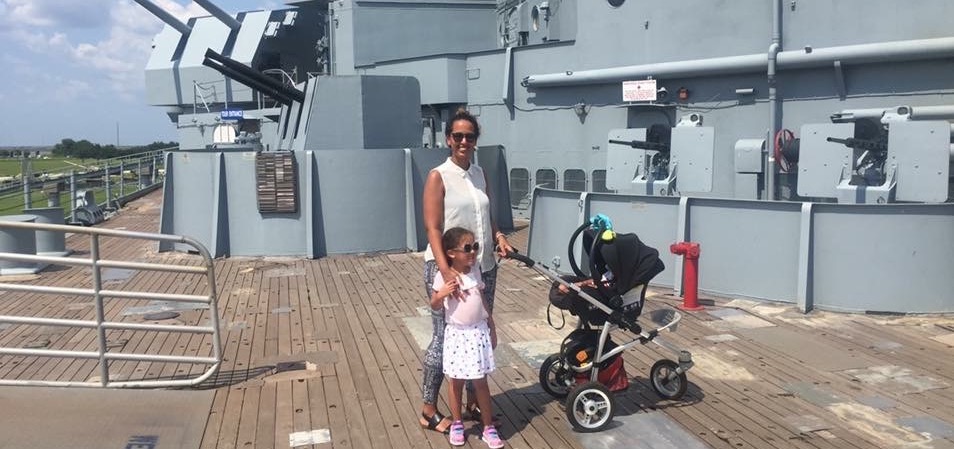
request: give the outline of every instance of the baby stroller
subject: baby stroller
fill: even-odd
[[[569,262],[576,277],[564,276],[548,267],[520,254],[512,253],[508,257],[522,262],[539,273],[554,281],[550,295],[552,304],[577,316],[580,324],[562,342],[560,351],[547,357],[540,369],[540,383],[545,392],[558,399],[566,399],[566,416],[575,430],[583,432],[598,432],[612,422],[615,408],[613,392],[628,388],[628,382],[620,354],[627,349],[652,342],[676,354],[678,362],[667,359],[658,360],[650,369],[650,383],[655,392],[664,399],[678,399],[685,394],[688,384],[686,373],[693,365],[691,354],[660,339],[658,334],[664,330],[674,331],[682,316],[674,309],[655,310],[650,319],[660,327],[644,331],[636,321],[641,314],[647,283],[665,268],[656,250],[643,244],[635,234],[616,234],[608,217],[597,215],[582,225],[572,234],[569,244]],[[576,240],[580,235],[588,258],[589,272],[585,273],[579,268],[573,255]],[[621,329],[636,334],[637,338],[622,344],[613,343],[610,334],[613,329]],[[574,283],[591,278],[593,287],[580,287]],[[556,292],[562,284],[569,293],[563,294]]]

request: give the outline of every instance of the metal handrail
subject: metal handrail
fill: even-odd
[[[13,229],[81,234],[90,235],[89,258],[43,256],[0,252],[0,259],[8,260],[87,267],[91,268],[92,288],[73,288],[18,284],[0,283],[0,291],[11,291],[92,297],[95,303],[96,320],[83,320],[0,315],[0,321],[14,324],[96,329],[98,338],[98,351],[85,351],[0,347],[0,355],[86,359],[98,359],[101,376],[98,382],[30,380],[26,379],[0,379],[0,385],[119,388],[159,388],[195,386],[205,381],[215,374],[221,366],[222,355],[213,260],[208,250],[196,240],[183,236],[38,223],[0,222],[0,229]],[[170,325],[106,321],[104,302],[105,298],[146,299],[206,304],[210,307],[209,326]],[[212,336],[212,357],[197,357],[135,353],[108,352],[106,330],[121,330],[208,334]],[[209,295],[192,295],[108,290],[102,289],[102,268],[115,268],[206,275],[209,288]],[[203,266],[180,266],[168,264],[101,259],[99,243],[101,237],[111,237],[168,242],[188,245],[196,249],[203,259]],[[197,364],[210,365],[201,375],[183,379],[124,381],[113,381],[110,377],[110,361],[129,361]]]

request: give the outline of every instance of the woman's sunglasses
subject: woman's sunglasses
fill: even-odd
[[[465,137],[470,143],[476,141],[477,137],[475,133],[469,133],[455,132],[450,135],[454,141],[454,142],[458,143],[462,142]]]
[[[480,247],[479,243],[476,242],[472,244],[465,244],[462,249],[455,249],[453,250],[461,252],[465,253],[478,252]]]

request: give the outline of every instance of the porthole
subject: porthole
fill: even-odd
[[[610,6],[614,7],[618,7],[622,5],[625,1],[626,0],[607,0]]]
[[[536,171],[536,186],[549,189],[557,189],[557,180],[556,171],[551,169],[541,169]]]
[[[529,201],[530,187],[530,178],[528,169],[518,168],[513,168],[510,173],[510,183],[511,207],[516,208],[523,206],[525,206],[524,201]]]
[[[594,170],[592,173],[592,191],[598,193],[611,192],[606,185],[606,170]]]
[[[564,190],[569,191],[583,192],[586,191],[586,175],[584,171],[579,169],[569,169],[564,171]]]

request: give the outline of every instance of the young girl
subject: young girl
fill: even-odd
[[[433,284],[434,293],[431,298],[431,307],[435,310],[444,309],[446,325],[444,336],[443,365],[444,373],[449,379],[449,397],[453,421],[449,433],[450,443],[455,446],[465,445],[464,428],[462,422],[462,390],[466,379],[473,381],[483,426],[482,438],[490,448],[502,448],[504,444],[492,422],[491,398],[486,376],[495,369],[493,350],[496,346],[496,333],[493,320],[484,304],[481,292],[483,285],[480,269],[475,262],[480,249],[473,232],[456,226],[448,230],[442,236],[442,244],[456,278],[445,280],[439,271],[435,276]]]

